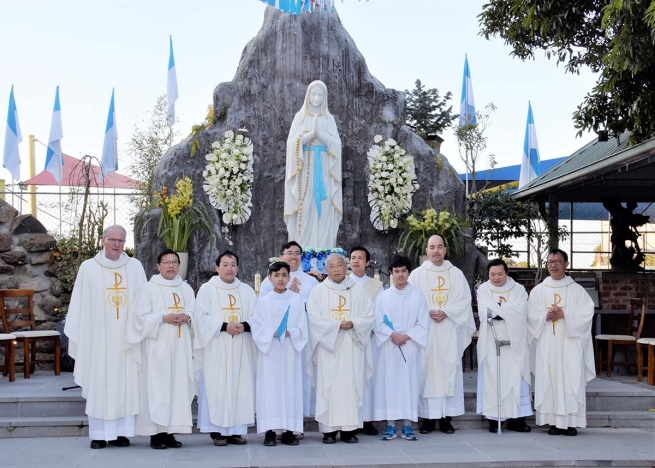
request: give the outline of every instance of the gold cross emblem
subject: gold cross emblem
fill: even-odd
[[[235,296],[231,294],[228,294],[229,306],[223,308],[224,312],[224,322],[229,323],[236,322],[240,322],[241,314],[239,311],[242,309],[234,306],[237,304],[237,300]]]
[[[553,303],[553,304],[559,306],[562,300],[562,298],[559,294],[555,293],[554,292]],[[553,322],[552,320],[552,325],[553,335],[555,335],[555,325],[560,321],[558,320],[554,320]],[[549,312],[551,309],[552,311],[552,307],[548,307]]]
[[[331,309],[332,313],[332,319],[342,321],[349,321],[349,309],[345,307],[347,303],[345,296],[339,294],[339,304],[337,308]]]
[[[178,313],[179,310],[185,310],[184,306],[180,307],[179,304],[181,303],[181,299],[177,293],[173,292],[172,293],[174,304],[173,306],[169,306],[168,309],[172,309],[174,311],[171,313]],[[178,338],[181,338],[181,325],[179,325],[178,328]]]
[[[438,284],[437,288],[430,289],[433,292],[431,297],[433,304],[437,306],[438,310],[442,310],[444,305],[447,303],[448,298],[448,294],[443,291],[448,291],[448,288],[444,287],[446,282],[445,278],[441,276],[438,276]]]
[[[119,312],[121,307],[127,303],[127,297],[125,291],[128,288],[119,286],[122,284],[123,278],[118,272],[114,272],[114,286],[105,288],[109,291],[108,298],[109,303],[111,306],[116,308],[116,319],[119,320],[120,318]]]

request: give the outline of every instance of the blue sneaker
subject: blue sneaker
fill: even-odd
[[[408,440],[413,441],[419,440],[415,434],[411,425],[404,425],[402,428],[401,437]]]
[[[397,436],[396,431],[397,433],[395,426],[391,425],[387,425],[385,429],[385,431],[381,437],[381,440],[392,440],[396,438]]]

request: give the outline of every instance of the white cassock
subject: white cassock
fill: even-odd
[[[527,331],[527,315],[528,297],[524,287],[508,276],[505,285],[498,287],[488,281],[479,287],[477,295],[480,324],[480,331],[477,346],[478,362],[477,401],[476,411],[490,419],[498,420],[497,394],[497,357],[494,336],[487,318],[489,310],[493,317],[499,316],[504,320],[494,320],[493,324],[499,340],[509,340],[511,345],[501,347],[500,365],[501,379],[501,419],[524,417],[532,415],[530,383],[530,364]]]
[[[289,430],[297,432],[303,432],[303,386],[304,362],[302,358],[302,352],[308,340],[307,318],[304,305],[298,293],[288,290],[281,294],[274,292],[259,297],[254,315],[249,320],[253,339],[258,349],[256,394],[257,433],[264,433],[269,430]],[[289,333],[289,338],[282,334],[280,339],[273,337],[274,333],[278,330],[287,310],[289,311],[286,329]]]
[[[128,345],[140,347],[142,354],[142,364],[139,374],[140,411],[136,418],[136,429],[137,435],[149,436],[164,432],[171,434],[176,433],[190,433],[193,425],[191,407],[195,392],[192,355],[192,341],[189,325],[173,325],[162,322],[162,316],[172,313],[184,313],[193,317],[195,299],[193,289],[178,276],[169,281],[158,274],[152,276],[150,280],[139,293],[130,310],[127,332]]]
[[[374,326],[376,346],[379,350],[379,359],[370,383],[375,387],[372,416],[374,420],[390,420],[407,419],[418,422],[418,404],[421,375],[421,351],[427,344],[430,319],[427,303],[422,292],[408,283],[401,291],[393,285],[380,293],[375,304],[375,319]],[[391,341],[392,331],[409,335],[411,339],[400,348]],[[385,314],[393,326],[393,331],[384,320]]]
[[[383,289],[383,283],[365,275],[361,277],[351,274],[350,277],[356,284],[364,288],[369,298],[374,302]],[[364,392],[364,403],[363,408],[364,416],[364,421],[374,421],[374,395],[375,386],[373,377],[368,382]],[[376,368],[380,353],[379,349],[372,336],[367,346],[371,348],[372,359],[374,372]],[[374,332],[375,324],[374,322],[371,331]]]
[[[312,291],[308,305],[308,316],[310,336],[310,360],[308,367],[315,363],[316,408],[315,413],[320,432],[351,431],[363,426],[363,401],[364,389],[372,373],[372,359],[370,351],[365,342],[370,341],[371,326],[374,318],[373,304],[364,290],[347,277],[338,284],[328,278]],[[340,325],[343,320],[352,321],[354,326],[348,330],[341,330]]]
[[[78,272],[72,294],[64,331],[69,339],[69,354],[75,359],[74,380],[82,389],[82,395],[86,400],[86,411],[89,421],[89,437],[93,440],[115,440],[119,436],[131,437],[135,435],[135,416],[139,411],[138,371],[141,360],[141,350],[137,347],[127,349],[126,332],[129,308],[139,292],[147,282],[144,270],[140,262],[124,253],[115,261],[107,259],[104,249],[93,258],[82,263]]]
[[[419,416],[428,419],[438,419],[449,416],[457,416],[465,413],[464,402],[463,377],[461,359],[464,351],[471,342],[471,336],[476,329],[471,306],[471,297],[470,288],[462,272],[446,259],[440,267],[427,260],[410,274],[409,282],[420,289],[425,296],[429,309],[442,310],[448,317],[440,323],[430,320],[427,348],[422,351],[422,375],[419,405]]]
[[[529,300],[528,323],[529,338],[535,351],[535,405],[537,425],[554,425],[562,430],[571,427],[586,427],[586,398],[585,391],[586,383],[595,378],[595,367],[591,334],[591,328],[594,312],[594,304],[588,293],[570,277],[566,276],[563,280],[554,280],[548,277],[531,291]],[[554,303],[564,310],[564,319],[554,322],[546,320],[547,309]]]
[[[298,278],[300,283],[299,287],[300,289],[299,293],[303,304],[303,308],[306,313],[306,306],[312,289],[319,284],[317,279],[313,276],[306,273],[299,269],[290,273],[290,278],[287,287],[290,287],[294,278]],[[303,367],[303,416],[313,418],[316,398],[315,389],[312,385],[312,381],[310,375],[306,370],[305,364]],[[273,286],[267,276],[262,283],[259,296],[261,297],[273,291]],[[302,355],[303,363],[307,363],[307,359],[306,348],[303,348]]]
[[[253,289],[236,278],[229,284],[222,281],[218,275],[201,286],[197,296],[193,322],[195,335],[193,356],[195,377],[198,384],[198,429],[202,432],[219,432],[222,436],[241,435],[246,434],[248,426],[253,426],[255,421],[255,393],[256,349],[250,332],[232,336],[225,331],[220,331],[223,323],[247,321],[254,312],[257,298]]]

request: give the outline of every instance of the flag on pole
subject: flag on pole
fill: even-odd
[[[22,137],[19,124],[16,102],[14,98],[13,85],[12,85],[10,93],[8,111],[7,126],[5,136],[4,148],[3,165],[11,174],[13,179],[20,180],[20,166],[19,145],[22,141]]]
[[[62,173],[63,159],[61,147],[61,140],[63,136],[59,95],[59,86],[57,86],[53,111],[46,155],[45,170],[51,173],[59,184],[61,184],[62,178]]]
[[[118,167],[117,142],[118,138],[116,123],[114,100],[114,89],[112,89],[112,93],[109,110],[102,153],[100,180],[101,182],[110,174],[116,171]]]
[[[167,80],[167,93],[168,115],[168,126],[171,127],[175,124],[175,103],[178,98],[178,90],[176,74],[174,55],[173,49],[172,36],[170,36],[170,49]]]
[[[288,306],[283,318],[280,323],[276,332],[278,341],[282,341],[284,339],[287,328],[289,314],[290,306]]]
[[[465,59],[463,79],[462,88],[460,108],[459,125],[460,127],[467,124],[477,124],[471,76],[467,56],[465,53]]]
[[[521,161],[521,166],[519,182],[519,189],[526,185],[531,181],[540,175],[540,159],[537,140],[536,129],[532,112],[531,103],[529,102],[528,114],[525,133],[523,154]]]

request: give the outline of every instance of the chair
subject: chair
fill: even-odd
[[[35,371],[36,364],[53,363],[55,375],[60,375],[60,332],[48,330],[37,330],[33,308],[33,290],[25,289],[16,289],[14,290],[0,290],[0,312],[4,331],[10,333],[16,337],[16,341],[23,344],[23,362],[14,364],[23,366],[25,379],[30,379],[30,374]],[[54,359],[37,359],[37,352],[36,343],[45,341],[52,341],[54,346]],[[18,307],[19,298],[27,298],[27,307]],[[29,327],[28,331],[12,331],[12,329],[19,329]],[[21,316],[27,317],[21,320]]]
[[[637,362],[630,362],[629,355],[629,351],[631,347],[637,348],[637,342],[640,338],[646,313],[646,301],[643,299],[630,299],[630,308],[627,331],[625,335],[616,335],[604,334],[596,335],[596,358],[597,374],[602,373],[602,354],[600,348],[600,342],[607,341],[607,377],[611,377],[613,366],[632,367],[639,367]],[[613,352],[615,346],[623,346],[625,349],[625,361],[617,362],[613,361]],[[641,306],[641,312],[637,327],[635,325],[635,309]]]
[[[15,335],[9,334],[0,333],[0,343],[4,348],[4,364],[0,365],[0,369],[2,370],[3,376],[8,376],[9,382],[15,382],[15,364],[14,362],[15,358],[14,354],[15,342],[16,338]]]
[[[648,373],[650,368],[655,369],[655,356],[651,356],[649,352],[649,348],[655,349],[655,338],[640,338],[637,342],[636,346],[637,352],[636,351],[638,375],[638,382],[641,382],[643,378],[643,371],[647,369],[647,383],[650,385],[655,385],[655,383],[651,383],[650,379],[654,378],[653,373],[654,372]],[[644,366],[644,355],[647,355],[647,366]]]

